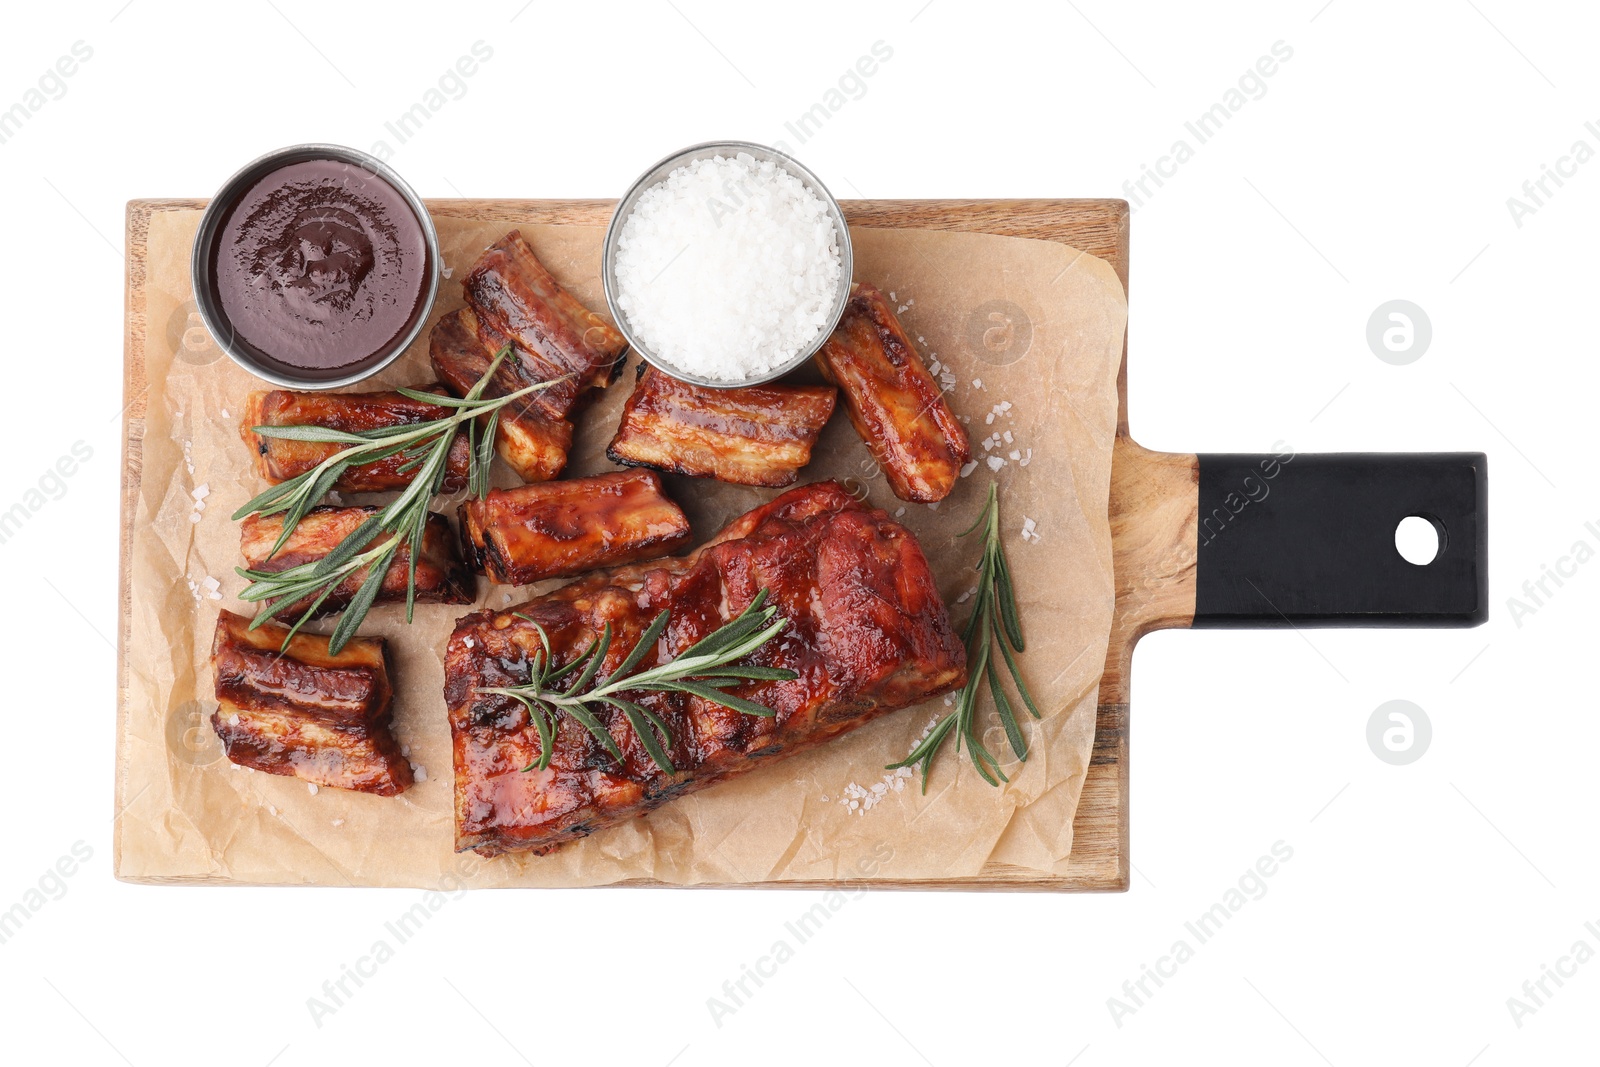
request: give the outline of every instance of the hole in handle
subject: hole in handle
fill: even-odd
[[[1411,515],[1400,520],[1394,534],[1395,547],[1402,558],[1415,566],[1426,566],[1434,561],[1443,549],[1446,537],[1443,527],[1432,517],[1420,515]]]

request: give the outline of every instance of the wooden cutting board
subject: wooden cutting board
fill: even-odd
[[[1155,629],[1195,625],[1470,625],[1483,620],[1487,604],[1482,455],[1293,457],[1267,475],[1269,457],[1156,453],[1141,447],[1128,436],[1125,351],[1109,499],[1117,604],[1102,682],[1093,755],[1077,812],[1070,866],[1058,876],[993,863],[974,878],[906,883],[874,881],[867,886],[904,888],[1121,891],[1129,886],[1129,665],[1137,638]],[[1128,285],[1128,204],[1119,200],[844,201],[848,222],[858,226],[979,232],[1064,242],[1107,261]],[[127,664],[122,657],[132,619],[129,586],[131,523],[139,490],[147,392],[143,347],[148,226],[155,212],[203,208],[202,200],[134,200],[128,204],[123,464],[118,685],[119,707],[126,694]],[[605,225],[614,201],[432,200],[426,206],[436,216],[543,223]],[[1441,557],[1418,575],[1394,568],[1393,522],[1412,512],[1426,515],[1441,532]],[[771,886],[803,889],[813,883],[786,881]],[[1378,560],[1383,536],[1391,559]],[[1251,485],[1277,489],[1271,497]]]

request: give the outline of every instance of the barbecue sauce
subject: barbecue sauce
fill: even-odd
[[[289,164],[266,175],[240,197],[227,214],[215,247],[212,275],[221,307],[235,335],[262,359],[300,377],[332,377],[353,372],[385,355],[413,324],[432,270],[423,226],[402,194],[386,181],[352,164],[331,160],[311,160]]]

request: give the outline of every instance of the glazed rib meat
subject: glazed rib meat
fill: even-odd
[[[285,653],[280,651],[287,629],[270,621],[251,631],[250,620],[225,610],[219,615],[212,651],[217,709],[210,720],[230,762],[272,774],[293,776],[314,784],[393,796],[412,785],[413,774],[391,732],[391,688],[382,638],[355,637],[336,655],[330,655],[326,636],[297,633]]]
[[[309,471],[345,446],[284,440],[254,433],[253,426],[315,425],[352,432],[425,422],[450,416],[454,410],[424,403],[395,392],[336,393],[277,390],[251,393],[247,398],[239,432],[254,456],[257,473],[269,483],[278,484]],[[397,456],[347,469],[332,488],[349,492],[378,492],[403,488],[414,478],[416,470],[401,470],[405,459]],[[456,434],[448,456],[444,492],[455,492],[465,487],[469,463],[469,449],[465,431]],[[423,386],[424,391],[444,393],[443,385]]]
[[[952,489],[961,469],[971,458],[968,437],[880,290],[867,283],[857,284],[838,326],[814,359],[826,378],[841,388],[851,422],[885,474],[894,494],[902,500],[931,503],[944,499]]]
[[[544,390],[512,402],[499,412],[496,447],[499,454],[525,482],[539,482],[556,478],[564,468],[572,441],[573,425],[563,417],[552,416],[545,405]],[[470,307],[445,315],[433,329],[430,340],[430,357],[435,372],[459,395],[465,395],[486,372],[500,346],[483,341],[477,316]],[[504,360],[486,389],[485,396],[503,396],[535,382],[523,375],[516,359]]]
[[[241,551],[248,569],[276,573],[323,558],[379,508],[318,506],[307,511],[276,555],[267,557],[282,531],[282,515],[250,515],[241,525]],[[459,554],[446,517],[435,513],[429,516],[416,569],[416,601],[424,603],[470,604],[475,598],[475,581]],[[409,545],[403,541],[384,577],[377,601],[406,600],[410,554]],[[318,617],[340,612],[358,592],[369,571],[365,568],[355,571],[320,603]],[[314,598],[308,596],[286,609],[279,617],[295,619],[308,608]],[[381,533],[374,543],[392,536]]]
[[[866,508],[834,481],[795,488],[734,521],[722,533],[687,557],[631,566],[578,581],[511,610],[474,612],[459,620],[447,647],[445,695],[453,738],[457,847],[490,856],[519,849],[542,852],[658,807],[671,798],[831,739],[886,713],[959,687],[966,679],[965,655],[916,538],[882,511]],[[752,682],[734,692],[775,710],[773,718],[754,717],[680,693],[631,694],[670,725],[672,775],[655,766],[621,712],[600,714],[625,758],[618,763],[581,725],[561,719],[548,769],[524,771],[541,755],[539,735],[520,702],[478,689],[526,684],[542,626],[557,664],[571,662],[610,624],[614,636],[597,676],[601,683],[619,665],[660,610],[670,610],[670,622],[657,645],[640,662],[641,671],[676,655],[739,614],[763,588],[788,627],[752,655],[749,662],[797,671],[795,680]]]
[[[572,397],[564,409],[552,412],[564,417],[582,392],[604,387],[616,377],[618,360],[627,347],[625,339],[610,323],[574,299],[543,266],[519,231],[513,230],[482,255],[463,283],[467,301],[479,317],[502,336],[516,341],[520,357],[539,381],[573,374]]]
[[[794,483],[799,470],[809,462],[813,446],[834,408],[837,391],[831,387],[778,386],[768,385],[727,389],[699,387],[640,364],[641,374],[623,412],[619,428],[606,453],[616,463],[746,485],[785,487]]]
[[[649,471],[612,472],[589,478],[540,483],[489,492],[484,500],[471,499],[460,505],[459,518],[463,548],[472,566],[498,584],[521,585],[667,555],[688,543],[692,528],[680,508],[663,493],[659,475]]]
[[[464,395],[487,369],[494,355],[509,342],[514,352],[502,364],[483,395],[499,397],[539,382],[557,383],[501,410],[497,446],[502,456],[525,481],[545,481],[559,476],[571,444],[573,411],[619,374],[626,342],[615,328],[573,298],[539,261],[519,231],[512,231],[484,253],[463,282],[468,307],[442,317],[431,335],[430,356],[435,371],[457,395]]]

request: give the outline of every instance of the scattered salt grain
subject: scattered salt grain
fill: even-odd
[[[314,796],[318,794],[318,784],[309,781],[307,784],[308,793]]]
[[[278,816],[278,811],[275,806],[269,804],[268,807],[269,814],[274,817]]]
[[[422,765],[414,763],[411,765],[413,772],[414,778],[417,783],[422,783],[428,781],[427,769]]]
[[[195,500],[204,500],[210,493],[209,487],[207,483],[204,483],[194,488],[191,494]]]
[[[974,379],[972,383],[973,387],[980,390],[984,388],[983,384],[981,379]]]
[[[978,461],[974,460],[964,464],[960,471],[960,476],[963,478],[967,477],[978,467]]]
[[[1005,464],[1005,460],[997,456],[989,456],[987,462],[990,470],[997,473]]]
[[[1013,450],[1008,453],[1008,458],[1013,461],[1020,461],[1021,457],[1021,452],[1017,450]]]
[[[191,522],[196,524],[200,522],[202,518],[201,512],[195,511],[190,514],[189,519]]]
[[[689,162],[643,193],[620,229],[616,256],[617,304],[634,334],[660,358],[690,374],[718,381],[738,381],[774,370],[811,345],[826,328],[842,274],[841,252],[825,200],[778,164],[741,153]]]
[[[889,792],[903,792],[907,780],[911,779],[914,773],[911,767],[900,767],[886,773],[869,787],[865,787],[854,781],[847,784],[837,798],[837,802],[849,812],[861,816],[888,797]],[[939,721],[939,716],[934,716],[928,722],[919,736],[907,748],[907,756],[929,736]],[[954,693],[946,695],[945,704],[950,704],[954,698]],[[825,795],[820,798],[825,803],[830,802],[830,797]]]
[[[345,821],[343,818],[336,818],[331,821],[331,825],[336,828],[341,827]]]

